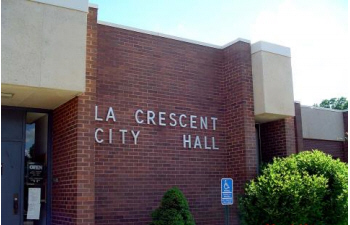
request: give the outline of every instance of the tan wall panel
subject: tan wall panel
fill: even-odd
[[[310,139],[330,140],[337,141],[344,141],[344,130],[343,115],[342,111],[337,111],[317,108],[304,106],[301,106],[302,125],[303,133],[303,138]]]
[[[253,76],[254,98],[255,117],[258,122],[266,122],[273,121],[295,115],[294,106],[294,102],[293,85],[291,63],[291,59],[289,55],[278,54],[278,52],[282,52],[284,54],[290,50],[285,47],[267,43],[268,48],[264,48],[264,44],[257,47],[257,44],[266,43],[264,42],[259,42],[252,45],[252,70]]]
[[[56,89],[41,88],[15,85],[1,84],[1,89],[2,93],[16,93],[10,98],[2,97],[1,100],[2,105],[22,107],[26,107],[48,109],[54,109],[73,98],[80,93],[76,91],[71,91]]]
[[[69,10],[57,7],[47,7],[44,13],[44,18],[47,18],[43,24],[42,62],[41,67],[42,74],[41,79],[41,86],[51,88],[59,88],[67,90],[76,90],[85,91],[85,85],[86,35],[86,13]]]
[[[266,112],[271,113],[279,114],[289,116],[295,116],[294,104],[293,85],[291,66],[291,58],[267,52],[261,52],[263,60],[264,81],[265,99],[265,108]]]
[[[87,13],[83,12],[25,0],[4,0],[2,3],[2,84],[10,84],[35,87],[51,88],[81,92],[85,91],[85,76],[86,20]]]
[[[43,41],[42,31],[43,23],[43,7],[38,7],[38,4],[25,1],[21,1],[3,0],[1,9],[2,13],[2,19],[1,23],[2,27],[2,74],[1,78],[2,83],[15,84],[19,84],[31,86],[40,86],[41,72],[41,45]]]
[[[254,105],[255,115],[260,115],[265,113],[266,112],[265,105],[265,94],[264,90],[263,73],[263,63],[262,54],[260,54],[256,53],[252,55],[252,67],[253,79],[254,99]]]

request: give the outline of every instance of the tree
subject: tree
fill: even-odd
[[[346,225],[348,224],[348,168],[347,164],[331,158],[331,156],[315,150],[316,151],[307,151],[284,158],[275,158],[273,163],[269,164],[263,169],[262,174],[256,179],[247,184],[245,191],[245,195],[239,199],[239,207],[243,225],[274,224],[278,225],[289,224]]]
[[[193,217],[189,210],[188,202],[183,194],[177,187],[173,187],[166,192],[162,198],[160,207],[155,210],[152,214],[152,219],[151,225],[195,225]]]
[[[336,98],[326,99],[322,101],[318,106],[318,104],[314,104],[314,106],[318,107],[334,109],[343,110],[348,109],[348,102],[347,98],[343,97],[339,97],[341,98]]]

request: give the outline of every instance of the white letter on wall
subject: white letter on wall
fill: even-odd
[[[103,119],[98,117],[98,107],[99,106],[95,105],[95,120],[98,121],[102,121]]]
[[[196,129],[198,127],[195,126],[196,122],[196,120],[195,120],[197,117],[198,116],[190,115],[190,128]]]
[[[174,113],[170,113],[169,117],[171,121],[172,121],[174,122],[170,123],[170,126],[176,126],[177,124],[177,122],[174,117],[175,116],[177,115]]]
[[[143,111],[140,109],[138,109],[135,113],[135,119],[138,124],[143,124],[144,120],[140,120],[138,116],[139,113],[143,114]]]
[[[140,133],[140,131],[138,131],[137,130],[136,135],[132,129],[131,132],[134,138],[134,144],[137,145],[137,139]]]
[[[219,148],[215,146],[215,139],[216,138],[212,137],[212,146],[213,150],[218,150]]]
[[[103,133],[103,129],[99,128],[98,127],[95,131],[95,140],[97,143],[101,143],[105,140],[101,139],[98,139],[97,134],[98,136],[98,132],[99,132]]]
[[[179,118],[179,123],[181,127],[186,127],[187,125],[188,124],[183,124],[182,119],[183,118],[187,118],[187,116],[183,114],[181,114]]]
[[[111,145],[112,141],[112,129],[109,129],[109,142]]]
[[[183,147],[186,148],[186,144],[188,144],[188,148],[191,148],[191,135],[188,135],[188,139],[186,139],[186,135],[183,135]]]
[[[155,114],[153,111],[147,111],[147,124],[151,124],[152,121],[152,124],[156,125],[155,120],[154,122]]]
[[[207,140],[207,136],[205,136],[204,139],[204,147],[205,149],[209,150],[212,148],[208,146]]]
[[[159,125],[162,126],[166,126],[166,124],[162,121],[165,121],[165,117],[163,116],[165,116],[165,112],[159,112],[159,119],[158,117],[159,121]]]
[[[108,112],[106,117],[106,121],[110,120],[108,119],[113,119],[114,122],[116,122],[116,120],[113,109],[112,107],[109,107]]]
[[[213,117],[211,117],[213,125],[213,130],[216,130],[216,124],[217,118]]]
[[[208,122],[207,117],[202,118],[204,117],[200,117],[201,129],[204,129],[202,128],[207,129],[208,129]]]
[[[201,150],[202,148],[199,136],[196,136],[194,146],[195,149],[196,147],[197,149],[198,145]]]
[[[128,131],[126,130],[119,130],[122,134],[122,144],[125,144],[125,133]]]

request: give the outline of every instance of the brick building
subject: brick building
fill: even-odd
[[[2,1],[2,150],[2,224],[147,224],[151,221],[150,213],[158,206],[165,191],[171,187],[178,186],[186,196],[197,224],[223,224],[224,211],[220,201],[220,180],[224,177],[233,178],[235,203],[230,209],[231,224],[240,224],[237,209],[237,196],[243,193],[244,183],[256,177],[260,162],[268,162],[275,156],[285,156],[302,151],[317,148],[347,162],[347,145],[343,136],[347,130],[347,112],[307,107],[294,102],[289,48],[265,42],[251,44],[248,40],[238,39],[224,46],[218,46],[108,23],[97,20],[98,8],[82,0],[72,2],[47,0]],[[36,200],[33,196],[37,190],[40,194]]]

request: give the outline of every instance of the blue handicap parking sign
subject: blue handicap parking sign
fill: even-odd
[[[230,178],[222,178],[221,181],[221,204],[224,205],[232,205],[233,203],[233,180]]]

